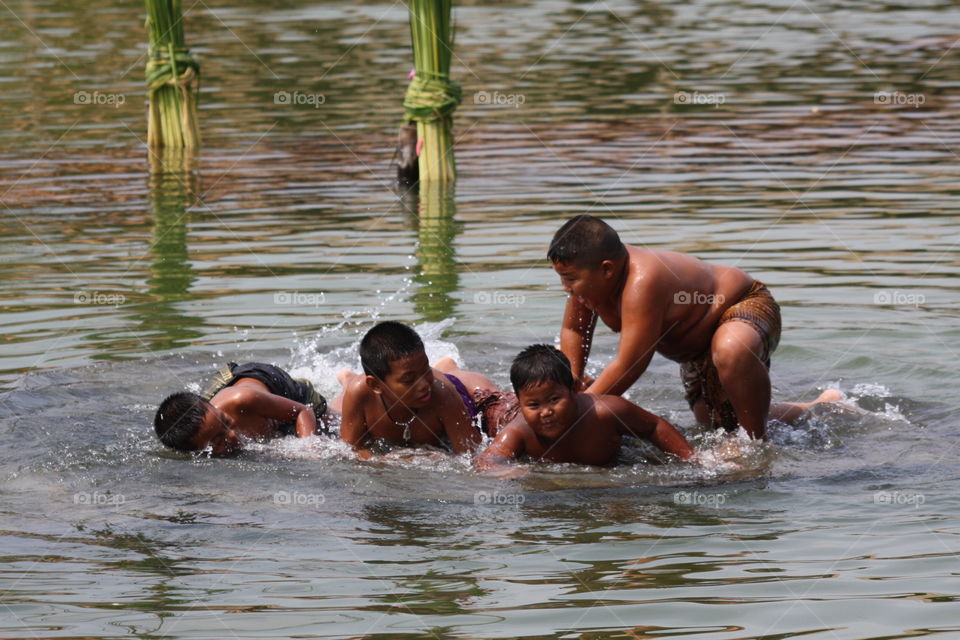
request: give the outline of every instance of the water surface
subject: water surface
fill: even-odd
[[[188,7],[187,38],[203,66],[201,113],[204,145],[199,157],[150,162],[145,148],[142,7],[135,3],[14,0],[0,7],[0,289],[5,311],[0,322],[0,536],[0,635],[11,638],[517,638],[957,638],[958,511],[957,290],[957,48],[960,13],[947,2],[513,2],[458,4],[455,76],[465,88],[456,123],[459,178],[453,196],[418,200],[393,189],[390,162],[411,55],[404,4],[275,2],[255,7],[213,0]],[[466,460],[427,457],[360,465],[338,443],[281,441],[228,460],[187,459],[164,451],[151,434],[152,413],[164,394],[201,384],[225,359],[274,361],[335,394],[337,368],[356,367],[356,340],[379,319],[417,324],[434,355],[451,355],[505,385],[508,362],[523,345],[556,338],[564,296],[544,256],[550,236],[568,216],[586,212],[603,216],[631,243],[678,250],[743,268],[768,283],[783,306],[785,331],[771,371],[777,399],[807,399],[829,385],[844,390],[855,408],[823,410],[710,470],[662,460],[634,445],[613,470],[537,465],[519,482],[475,476]],[[658,358],[627,396],[673,421],[703,449],[718,449],[685,409],[674,363]],[[616,336],[599,330],[592,367],[612,359]],[[276,93],[324,96],[322,105],[276,103]]]

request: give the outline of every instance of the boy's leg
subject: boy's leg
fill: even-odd
[[[738,321],[730,321],[720,325],[714,335],[711,346],[711,353],[722,387],[734,409],[738,422],[752,438],[763,439],[771,400],[771,388],[768,370],[761,357],[764,350],[763,340],[757,330],[749,323]]]
[[[811,402],[803,403],[773,403],[770,407],[768,418],[790,423],[794,421],[816,404],[842,401],[843,397],[839,391],[832,389],[828,389],[819,395],[817,399]]]
[[[451,357],[443,357],[432,366],[443,373],[452,375],[460,379],[470,393],[477,388],[488,389],[492,391],[497,391],[498,387],[491,379],[480,373],[463,370],[458,368],[456,363]]]
[[[444,357],[432,364],[432,367],[444,373],[452,373],[458,369],[456,362],[452,357]]]
[[[336,375],[336,377],[341,386],[345,388],[351,381],[361,375],[349,369],[341,369]]]

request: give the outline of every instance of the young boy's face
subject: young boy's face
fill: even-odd
[[[429,361],[425,352],[421,350],[402,359],[390,361],[390,371],[382,382],[372,376],[368,376],[369,383],[374,390],[382,393],[388,406],[399,402],[411,409],[417,409],[425,407],[429,404],[432,398],[432,387],[434,379]]]
[[[232,427],[233,423],[229,417],[219,409],[212,405],[209,405],[197,433],[192,441],[198,452],[210,447],[212,456],[222,456],[237,451],[241,446],[241,442],[239,437]]]
[[[597,304],[609,298],[610,289],[613,285],[612,279],[613,273],[613,262],[605,261],[597,268],[589,268],[571,263],[553,262],[553,268],[560,277],[564,290],[570,295],[577,297],[590,308],[595,308]]]
[[[537,435],[547,439],[555,439],[559,437],[571,427],[576,417],[576,397],[573,390],[554,381],[549,380],[527,386],[519,390],[518,398],[523,416],[527,423]]]

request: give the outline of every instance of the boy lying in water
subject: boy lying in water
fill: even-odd
[[[474,422],[477,417],[487,433],[495,433],[503,395],[489,378],[481,374],[458,369],[452,359],[444,358],[431,367],[421,339],[413,329],[401,323],[389,321],[376,325],[362,338],[359,350],[363,375],[344,370],[337,376],[344,387],[341,438],[352,446],[360,458],[372,457],[370,447],[374,441],[397,445],[427,445],[449,447],[455,453],[471,452],[482,441],[481,432]]]
[[[276,366],[260,363],[230,364],[219,371],[202,395],[186,392],[172,394],[162,402],[156,414],[154,424],[156,434],[166,446],[184,452],[202,451],[208,448],[213,456],[225,455],[242,448],[241,436],[257,440],[295,434],[302,438],[317,433],[320,418],[327,410],[326,400],[313,387],[309,381],[293,379],[288,373]]]
[[[644,249],[623,244],[615,230],[599,219],[581,214],[567,221],[554,235],[547,254],[568,295],[561,331],[561,350],[569,358],[578,387],[592,394],[622,394],[644,373],[655,352],[679,363],[687,400],[699,423],[732,431],[742,426],[752,438],[764,438],[768,417],[791,422],[815,403],[771,403],[770,359],[780,340],[781,319],[779,306],[765,286],[738,268],[707,263],[693,256],[675,252]],[[616,357],[593,381],[584,372],[598,318],[620,336]],[[842,396],[831,389],[820,396],[816,402],[837,401]]]
[[[540,344],[525,348],[513,361],[510,375],[515,394],[514,415],[475,462],[477,470],[504,470],[502,463],[524,455],[535,459],[593,465],[610,465],[620,451],[622,435],[631,435],[648,440],[662,450],[686,461],[694,457],[694,451],[684,437],[665,420],[618,396],[578,393],[568,360],[564,354],[551,346]]]

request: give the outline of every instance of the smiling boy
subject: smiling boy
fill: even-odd
[[[475,463],[477,470],[500,471],[504,462],[523,456],[541,460],[602,466],[613,463],[621,448],[623,435],[632,435],[649,441],[662,450],[684,460],[691,459],[695,453],[684,437],[671,425],[661,418],[618,396],[579,393],[566,356],[551,345],[537,344],[526,348],[516,357],[511,367],[510,375],[520,413],[504,427]]]
[[[779,342],[781,329],[780,308],[765,285],[735,267],[707,263],[693,256],[670,251],[649,250],[623,244],[615,230],[598,218],[581,214],[567,221],[554,235],[547,254],[568,295],[561,331],[561,350],[569,358],[575,378],[588,393],[621,395],[646,371],[654,352],[679,363],[687,400],[699,423],[732,431],[741,425],[752,438],[764,438],[768,417],[791,422],[814,403],[784,403],[771,405],[770,359]],[[615,358],[594,381],[583,374],[598,318],[621,337]],[[839,393],[830,390],[819,397],[818,402],[839,399]]]

